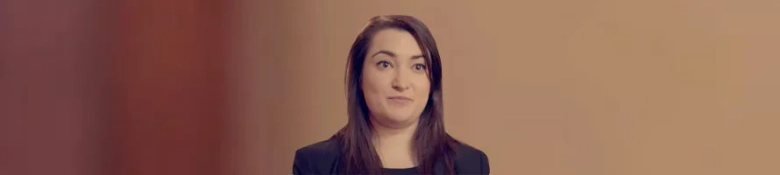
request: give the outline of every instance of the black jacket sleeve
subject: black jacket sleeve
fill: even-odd
[[[335,165],[337,165],[339,152],[334,141],[322,141],[296,150],[293,163],[292,170],[292,175],[312,175],[335,174]]]
[[[312,163],[310,157],[310,155],[305,153],[301,150],[297,150],[295,154],[295,156],[293,166],[293,175],[302,175],[315,174],[314,170],[312,167]]]
[[[457,174],[472,175],[486,175],[490,174],[490,168],[488,158],[488,156],[482,151],[469,146],[461,146],[458,157],[455,161],[455,167]]]
[[[487,155],[483,152],[481,152],[480,160],[481,168],[481,174],[487,175],[490,174],[490,168],[488,159]]]

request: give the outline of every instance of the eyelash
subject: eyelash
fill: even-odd
[[[385,68],[393,66],[388,62],[386,61],[379,61],[377,64],[377,66],[380,66],[380,68]],[[381,66],[384,65],[383,64],[388,66],[385,67]]]
[[[417,67],[421,68],[417,70],[426,70],[427,68],[427,66],[423,64],[416,64],[415,63],[414,68],[419,68]]]
[[[391,66],[393,65],[386,61],[379,61],[376,65],[380,67],[380,68],[384,68],[393,67]],[[427,70],[427,66],[423,64],[415,64],[414,66],[413,64],[413,69],[418,70]],[[385,65],[387,66],[384,66]]]

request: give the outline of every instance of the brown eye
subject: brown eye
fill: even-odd
[[[386,61],[381,61],[377,63],[377,66],[382,69],[385,69],[391,67],[390,63]]]
[[[413,68],[416,70],[425,70],[428,68],[423,64],[415,64]]]

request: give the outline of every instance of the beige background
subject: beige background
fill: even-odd
[[[540,1],[325,1],[241,2],[236,4],[234,27],[237,32],[230,71],[231,115],[236,116],[231,131],[226,166],[240,174],[289,174],[295,149],[327,138],[346,123],[343,73],[348,50],[357,33],[371,16],[382,14],[409,14],[423,20],[433,32],[443,57],[446,127],[455,137],[485,151],[489,157],[493,174],[590,174],[594,175],[697,174],[780,174],[780,136],[780,118],[780,68],[780,2],[771,0],[729,1],[722,0],[677,1],[667,0],[645,1],[588,1],[566,0]]]

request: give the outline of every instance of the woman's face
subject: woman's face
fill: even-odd
[[[373,120],[385,126],[392,127],[403,127],[417,122],[427,103],[430,91],[430,82],[427,75],[428,67],[415,38],[408,32],[396,29],[384,29],[374,35],[367,53],[365,59],[362,71],[361,84],[366,102]]]

